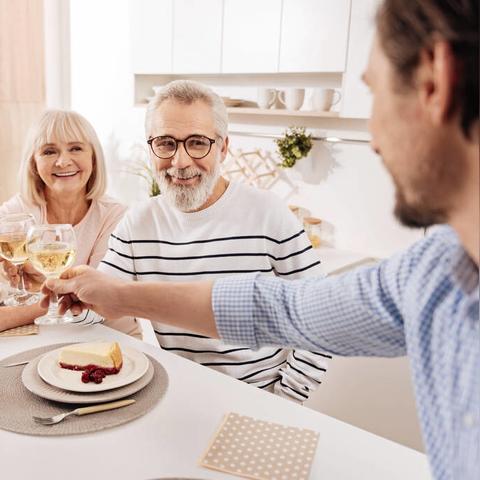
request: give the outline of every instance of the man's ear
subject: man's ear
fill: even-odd
[[[447,42],[442,40],[434,43],[433,48],[429,51],[422,51],[420,58],[419,67],[417,71],[417,87],[419,91],[421,104],[434,125],[441,125],[452,115],[453,98],[456,80],[455,59],[450,46]]]
[[[221,161],[222,163],[225,159],[228,153],[229,139],[228,135],[225,139],[223,139],[221,151]]]

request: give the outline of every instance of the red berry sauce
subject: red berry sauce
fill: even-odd
[[[114,368],[116,367],[111,368],[101,367],[97,365],[90,364],[86,366],[71,365],[60,362],[61,368],[77,371],[83,371],[81,378],[82,382],[85,383],[93,382],[97,384],[102,383],[103,379],[107,375],[117,374],[121,368]]]

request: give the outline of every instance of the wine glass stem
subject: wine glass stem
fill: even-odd
[[[52,292],[50,295],[49,306],[47,316],[52,317],[56,316],[58,312],[58,298],[57,294]]]
[[[20,295],[24,295],[27,294],[27,290],[26,292],[24,281],[23,264],[19,264],[18,267],[19,283],[18,288]]]

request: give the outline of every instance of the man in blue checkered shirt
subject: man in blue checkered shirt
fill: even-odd
[[[47,281],[49,289],[65,294],[63,305],[76,311],[89,306],[110,319],[132,314],[149,318],[256,348],[268,344],[286,345],[311,350],[325,350],[341,355],[409,356],[424,439],[433,475],[438,480],[471,480],[480,478],[480,331],[479,308],[479,167],[478,64],[478,0],[385,0],[377,14],[377,35],[364,79],[374,95],[370,125],[373,147],[382,157],[396,184],[396,214],[403,224],[418,227],[447,223],[406,251],[376,266],[363,268],[339,277],[290,281],[257,275],[224,278],[213,283],[124,283],[84,267],[68,271],[66,281]]]

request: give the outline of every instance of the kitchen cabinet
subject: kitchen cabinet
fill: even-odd
[[[369,48],[374,31],[374,12],[381,0],[256,0],[131,0],[130,22],[133,60],[132,64],[135,75],[135,99],[139,102],[149,95],[151,86],[162,81],[148,79],[149,75],[165,76],[182,75],[199,76],[200,82],[204,74],[216,76],[217,85],[231,84],[233,75],[239,75],[239,86],[258,86],[258,75],[271,75],[272,83],[279,81],[282,86],[313,86],[311,78],[297,76],[336,75],[338,80],[325,86],[342,89],[341,117],[368,119],[370,110],[370,94],[360,79],[367,61]]]
[[[132,59],[132,68],[135,73],[149,74],[152,73],[170,73],[172,69],[172,22],[173,0],[144,0],[140,1],[130,0],[131,33]]]
[[[279,72],[343,72],[345,68],[349,22],[350,0],[283,0],[283,9],[282,13]]]
[[[349,40],[346,71],[343,81],[343,99],[341,107],[341,115],[353,118],[369,118],[371,107],[371,95],[367,86],[361,81],[361,77],[367,65],[369,53],[375,30],[374,18],[376,10],[381,0],[352,0],[350,25],[349,30],[350,31]]]
[[[165,73],[184,74],[256,73],[327,72],[343,72],[345,67],[350,8],[350,0],[143,0],[139,1],[131,0],[131,27],[133,71],[138,74],[161,74]]]
[[[223,0],[175,0],[173,6],[173,72],[181,74],[186,73],[221,73],[222,31]]]
[[[222,73],[272,73],[278,71],[278,65],[282,0],[224,0],[223,47]]]

